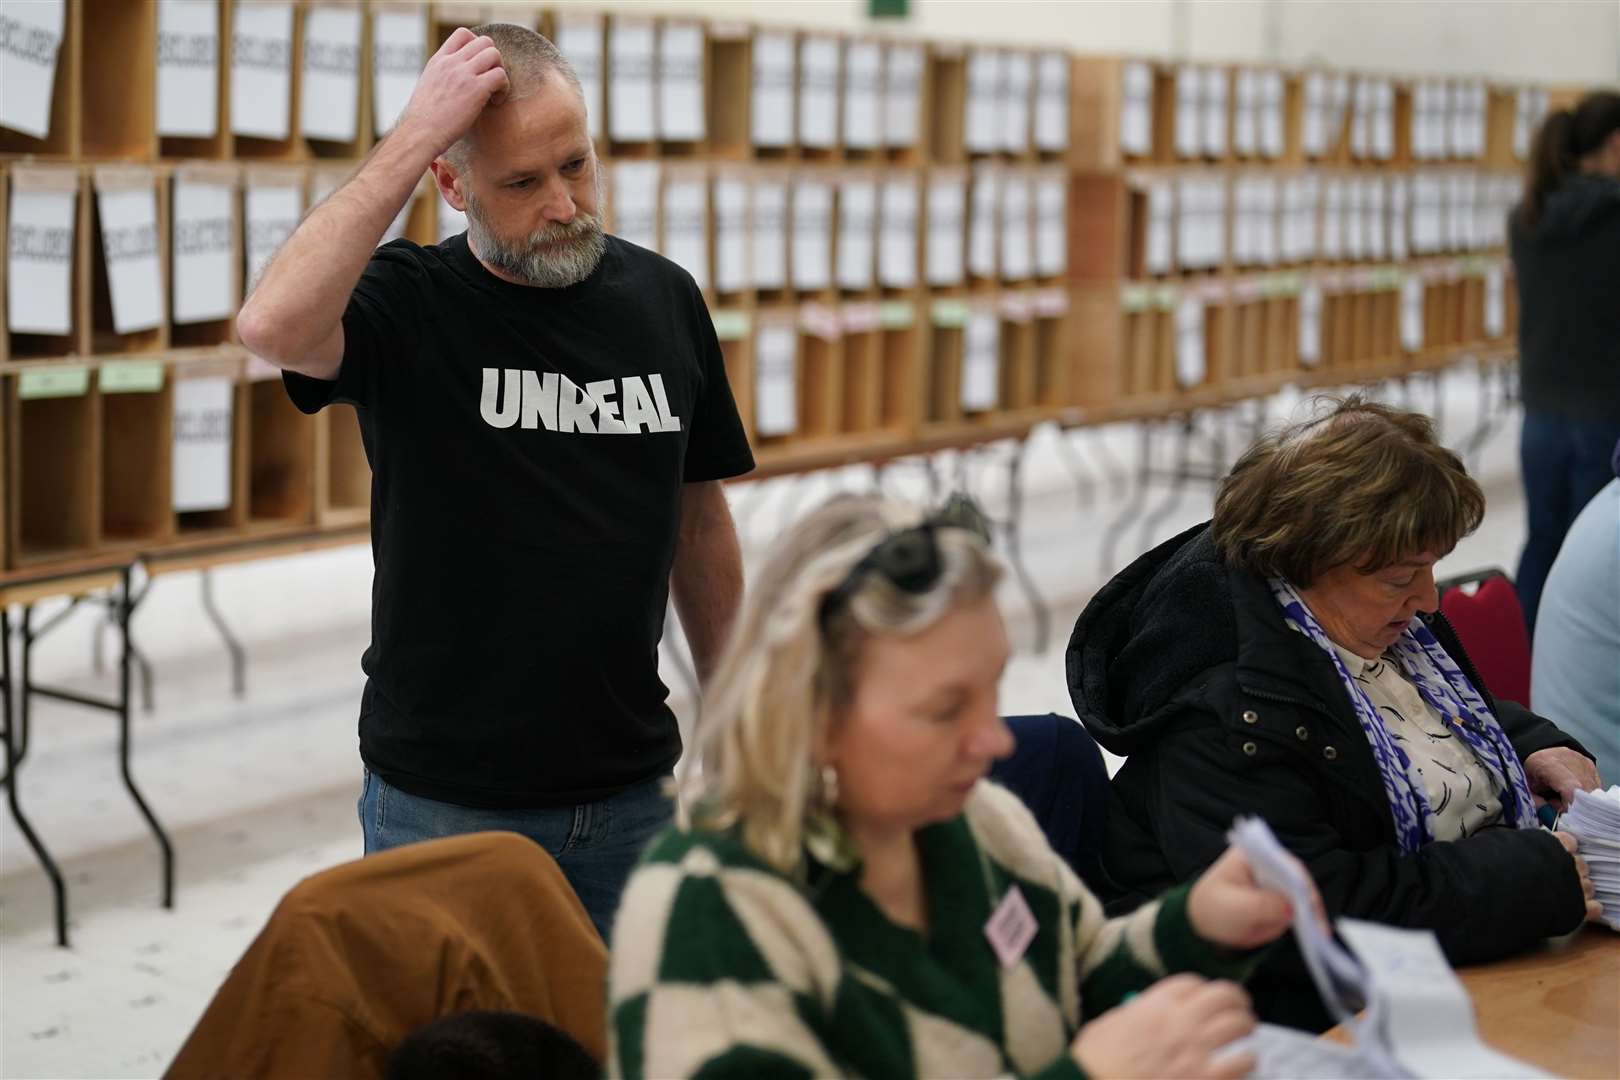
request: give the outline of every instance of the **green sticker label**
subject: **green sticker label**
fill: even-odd
[[[904,301],[887,301],[880,306],[880,326],[886,330],[897,330],[909,328],[916,323],[916,309],[914,304]]]
[[[751,317],[747,311],[717,311],[711,314],[717,338],[722,341],[734,341],[747,339],[751,328]]]
[[[1153,301],[1153,291],[1147,286],[1123,286],[1120,295],[1122,309],[1129,313],[1137,313],[1145,310],[1151,306]]]
[[[89,387],[89,369],[81,366],[63,368],[40,368],[23,371],[19,376],[19,397],[24,400],[81,396],[87,392]]]
[[[160,391],[164,384],[164,364],[159,361],[118,361],[104,363],[100,368],[99,385],[103,393],[144,393]]]
[[[968,305],[963,300],[946,298],[935,300],[932,306],[932,321],[937,326],[947,328],[960,328],[966,325],[968,317]]]
[[[1175,286],[1166,285],[1158,288],[1154,301],[1158,309],[1162,311],[1169,311],[1175,307],[1180,296],[1180,289]]]

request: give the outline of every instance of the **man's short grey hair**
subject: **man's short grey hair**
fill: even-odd
[[[470,28],[473,35],[490,37],[499,53],[510,84],[505,100],[515,101],[536,93],[551,77],[560,77],[583,100],[583,87],[570,62],[550,39],[526,27],[505,23],[490,23]],[[466,172],[470,161],[472,136],[470,132],[459,140],[444,154],[459,173]]]

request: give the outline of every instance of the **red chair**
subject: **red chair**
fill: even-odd
[[[1439,582],[1440,610],[1452,625],[1489,691],[1496,698],[1511,700],[1530,708],[1531,664],[1531,646],[1522,608],[1512,581],[1502,571],[1493,569]]]

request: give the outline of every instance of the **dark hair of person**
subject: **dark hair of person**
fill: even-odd
[[[1541,219],[1549,196],[1569,175],[1578,171],[1581,159],[1598,150],[1615,131],[1620,129],[1620,94],[1612,91],[1597,91],[1587,95],[1572,108],[1565,107],[1551,110],[1543,120],[1534,137],[1527,168],[1524,194],[1518,211],[1523,224],[1532,227]]]
[[[600,1080],[602,1068],[574,1039],[540,1018],[513,1012],[473,1011],[442,1017],[409,1034],[391,1054],[385,1074],[386,1080]]]

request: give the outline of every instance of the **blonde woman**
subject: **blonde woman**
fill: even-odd
[[[626,1076],[986,1076],[1245,1075],[1253,1059],[1220,1050],[1255,1024],[1244,992],[1236,983],[1198,977],[1241,976],[1292,916],[1286,899],[1258,887],[1243,856],[1231,851],[1196,882],[1120,920],[1109,921],[1012,794],[983,780],[990,762],[1013,748],[997,710],[997,686],[1008,656],[1007,637],[991,593],[1001,573],[978,510],[958,499],[933,516],[876,498],[842,498],[814,512],[783,542],[755,585],[707,694],[695,762],[682,773],[679,823],[656,840],[627,887],[609,968],[613,1071]]]

